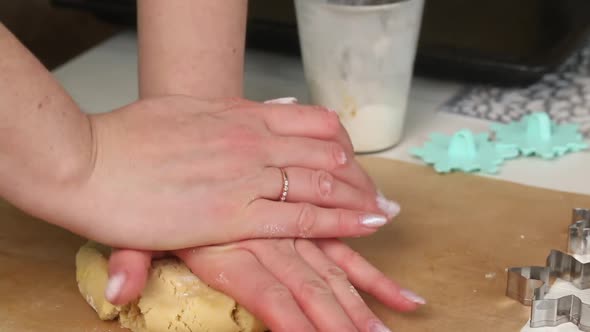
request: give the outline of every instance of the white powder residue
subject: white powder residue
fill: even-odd
[[[86,294],[86,300],[89,305],[96,311],[98,312],[98,311],[95,304],[94,300],[92,296],[88,294],[87,296]]]
[[[485,278],[487,279],[491,279],[495,278],[497,274],[494,272],[489,272],[485,274]]]
[[[216,281],[220,284],[228,284],[229,282],[229,281],[225,275],[224,272],[220,272],[216,278]]]

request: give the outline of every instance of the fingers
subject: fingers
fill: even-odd
[[[289,290],[264,268],[252,253],[242,249],[233,249],[219,250],[213,247],[193,250],[183,250],[176,252],[177,256],[182,259],[193,272],[209,285],[233,298],[257,317],[261,319],[272,331],[298,331],[311,332],[316,330],[295,301]]]
[[[356,187],[368,193],[376,193],[376,186],[371,178],[355,159],[353,159],[344,167],[334,169],[332,173],[337,177],[347,182],[351,185]]]
[[[377,202],[377,198],[348,184],[336,178],[326,171],[295,167],[288,167],[283,169],[287,175],[289,183],[288,188],[287,201],[296,203],[301,202],[306,202],[325,207],[342,207],[347,209],[364,211],[378,214],[383,212],[378,207]],[[255,187],[259,188],[261,197],[271,200],[275,200],[281,195],[283,187],[282,175],[279,168],[269,167],[264,170],[256,180]]]
[[[349,156],[354,156],[353,146],[349,136],[345,129],[340,122],[336,112],[320,106],[302,106],[292,107],[298,101],[292,97],[287,97],[264,102],[267,104],[274,104],[276,107],[267,107],[265,114],[265,120],[270,130],[279,135],[288,136],[305,136],[313,138],[332,140],[339,144]],[[354,161],[350,163],[350,172],[340,169],[336,169],[336,176],[350,181],[350,184],[371,193],[377,191],[374,183],[358,163]],[[276,104],[283,105],[287,105],[291,104],[291,107],[287,106],[278,107]],[[346,172],[355,176],[347,176]]]
[[[349,153],[353,154],[353,147],[349,135],[338,120],[338,128],[334,137],[324,137],[327,138],[333,138],[345,148]],[[281,127],[284,123],[286,114],[282,113],[280,108],[273,108],[275,112],[274,114],[270,114],[266,121],[269,128],[274,128],[277,134],[281,132]],[[266,101],[265,104],[271,104],[288,105],[297,104],[297,99],[293,97],[285,97]],[[313,106],[310,108],[316,112],[328,112],[338,114],[334,111],[325,107]],[[330,136],[331,132],[323,130],[318,138],[322,138],[325,134]],[[327,121],[330,122],[334,120],[328,117]],[[285,106],[281,109],[288,109]],[[303,128],[303,130],[307,130],[309,128]]]
[[[258,106],[253,112],[262,116],[269,130],[276,135],[285,136],[293,136],[315,138],[325,140],[330,139],[334,139],[340,135],[343,130],[340,124],[339,118],[337,114],[322,107],[293,104],[286,104],[289,100],[281,98],[278,103],[274,101],[264,104]]]
[[[105,293],[106,298],[110,303],[120,305],[126,304],[139,297],[146,283],[149,269],[151,265],[152,253],[147,251],[125,250],[117,250],[112,253],[109,259],[109,281]]]
[[[294,245],[295,240],[288,239],[269,242],[265,240],[259,241],[248,241],[244,245],[253,252],[263,266],[288,288],[307,316],[320,331],[358,331],[338,301],[329,285],[301,258]]]
[[[267,162],[269,166],[281,167],[294,166],[316,169],[334,170],[342,167],[348,163],[350,157],[342,147],[336,142],[304,137],[292,137],[274,136],[266,142],[263,147],[265,149]]]
[[[326,209],[307,203],[296,203],[278,202],[261,199],[257,199],[247,206],[244,215],[236,229],[240,233],[233,236],[243,239],[256,238],[273,238],[298,237],[325,238],[362,236],[372,234],[380,227],[387,223],[387,218],[381,215],[353,211],[341,209]]]
[[[367,261],[359,254],[338,240],[330,239],[328,240],[319,240],[315,242],[324,253],[341,268],[346,272],[351,282],[359,288],[374,296],[381,302],[394,309],[401,311],[411,311],[415,310],[421,305],[426,303],[424,299],[409,290],[403,289],[391,280]]]
[[[377,193],[375,186],[370,178],[353,157],[355,156],[348,153],[338,144],[332,141],[325,141],[302,137],[272,137],[272,139],[266,141],[263,148],[267,165],[277,167],[296,167],[328,171],[336,178],[364,192],[369,196],[376,197]],[[400,210],[399,205],[389,200],[385,200],[389,207],[386,211],[389,218],[393,218]]]
[[[296,167],[329,171],[338,179],[364,192],[369,196],[376,197],[377,193],[374,185],[366,173],[360,166],[357,161],[351,158],[343,149],[339,144],[331,141],[323,141],[309,138],[291,137],[274,137],[264,144],[267,165],[277,167]],[[390,219],[398,214],[400,210],[399,206],[395,202],[384,199],[384,197],[380,197],[385,206],[380,206]]]
[[[295,247],[297,251],[310,266],[326,281],[333,291],[337,299],[357,328],[362,332],[368,332],[379,331],[383,332],[390,331],[385,326],[375,315],[366,304],[354,287],[349,281],[346,273],[327,257],[316,245],[309,241],[303,240],[296,240]]]
[[[329,161],[326,167],[310,167],[311,168],[333,170],[335,176],[352,185],[371,194],[376,193],[376,187],[368,175],[353,158],[354,154],[353,147],[348,134],[340,122],[337,113],[320,106],[312,106],[296,105],[296,99],[292,97],[286,97],[268,101],[263,104],[259,104],[244,100],[236,100],[237,104],[257,116],[262,116],[268,129],[275,135],[292,138],[306,138],[327,141],[331,141],[336,147],[327,146],[327,150],[333,149],[342,150],[337,152],[337,161],[345,159],[341,156],[346,156],[347,162],[343,168],[339,162],[335,163]],[[281,144],[288,153],[298,155],[302,152],[311,151],[310,147],[303,149],[288,148],[288,143]],[[307,167],[298,163],[281,163],[280,159],[275,163],[284,166],[291,166],[295,165]],[[327,152],[326,156],[330,157],[331,153]],[[303,160],[296,156],[297,161]],[[276,155],[274,151],[270,155]]]

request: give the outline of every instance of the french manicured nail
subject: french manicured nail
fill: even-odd
[[[408,300],[417,304],[423,305],[426,304],[426,300],[420,296],[409,290],[405,289],[404,289],[400,291],[400,293],[401,295]]]
[[[122,288],[126,281],[126,274],[122,272],[119,272],[110,277],[107,284],[105,292],[105,297],[109,302],[113,303],[119,295],[122,289]]]
[[[283,98],[279,98],[270,100],[263,102],[266,104],[295,104],[299,101],[294,97],[281,97]]]
[[[396,203],[388,199],[380,192],[379,191],[376,200],[378,208],[385,213],[385,214],[388,218],[392,218],[398,215],[401,209],[399,205]]]
[[[388,328],[383,324],[384,323],[378,321],[375,321],[371,323],[369,330],[371,332],[393,332]]]
[[[364,226],[372,228],[378,228],[386,224],[388,220],[388,219],[382,216],[378,215],[365,215],[361,217],[360,223]]]

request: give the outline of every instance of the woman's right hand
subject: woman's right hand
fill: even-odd
[[[357,288],[375,297],[379,302],[396,311],[407,312],[414,311],[427,302],[413,292],[401,287],[341,241],[332,239],[311,240],[305,239],[258,239],[222,245],[179,250],[170,253],[179,258],[206,284],[233,298],[266,324],[273,332],[290,331],[311,331],[386,332],[390,331],[372,311],[357,292]],[[120,250],[113,253],[109,260],[110,281],[104,296],[112,303],[123,305],[137,298],[141,293],[146,284],[153,253],[144,251]]]
[[[399,211],[399,206],[379,195],[370,179],[354,159],[351,146],[336,114],[322,108],[298,105],[262,104],[240,100],[202,101],[182,95],[142,100],[110,113],[89,116],[93,140],[93,156],[84,179],[69,186],[68,209],[60,218],[69,221],[68,228],[91,239],[116,247],[152,250],[165,250],[224,243],[254,238],[312,237],[317,238],[358,236],[371,234]],[[280,168],[285,170],[289,178],[288,202],[277,202],[283,186]]]

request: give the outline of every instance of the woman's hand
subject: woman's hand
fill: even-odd
[[[245,241],[227,245],[182,250],[172,252],[184,261],[193,272],[206,283],[230,296],[267,324],[272,331],[342,331],[385,332],[390,331],[372,312],[359,295],[355,286],[372,295],[387,306],[399,311],[413,311],[426,302],[411,291],[402,289],[350,248],[338,240],[329,239],[312,241],[303,239],[264,239]],[[113,252],[109,264],[110,283],[106,295],[110,302],[124,304],[136,298],[144,287],[152,257],[152,253],[127,250]]]
[[[240,100],[202,101],[181,95],[142,100],[110,113],[90,116],[94,144],[93,157],[87,179],[67,198],[71,208],[64,220],[86,220],[84,224],[71,222],[70,229],[91,239],[116,247],[156,250],[164,250],[223,243],[252,238],[289,237],[339,237],[369,235],[399,211],[398,205],[379,196],[368,176],[354,160],[350,144],[336,114],[322,108],[296,105],[262,104]],[[277,202],[284,186],[280,169],[284,167],[289,179],[289,189],[286,203]]]

